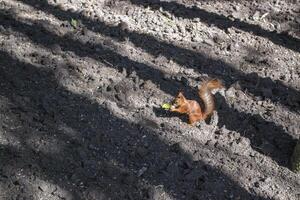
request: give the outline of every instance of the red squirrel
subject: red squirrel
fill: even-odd
[[[185,98],[182,92],[179,92],[174,101],[174,103],[171,107],[169,111],[176,112],[183,114],[187,114],[189,119],[188,123],[190,124],[194,124],[195,122],[207,119],[213,112],[215,108],[215,101],[212,93],[210,92],[214,89],[220,89],[224,87],[221,81],[217,79],[210,79],[212,80],[204,81],[201,85],[201,87],[200,87],[198,92],[199,96],[203,103],[203,108],[201,108],[201,107],[197,101],[193,100],[189,100]]]

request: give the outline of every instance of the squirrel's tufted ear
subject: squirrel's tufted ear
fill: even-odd
[[[182,90],[181,92],[180,90],[177,96],[178,97],[182,97],[180,98],[184,97]]]

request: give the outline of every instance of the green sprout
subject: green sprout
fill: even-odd
[[[71,25],[75,28],[77,28],[78,23],[77,20],[73,19],[71,19]]]
[[[168,103],[164,103],[164,105],[163,103],[161,107],[166,110],[170,110],[171,106],[172,105]]]

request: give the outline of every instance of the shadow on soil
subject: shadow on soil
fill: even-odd
[[[101,62],[104,60],[109,61],[113,66],[111,67],[120,66],[136,71],[138,76],[143,79],[153,81],[155,84],[160,85],[160,89],[172,95],[175,95],[179,88],[183,88],[186,93],[195,93],[195,91],[188,86],[182,87],[182,84],[172,80],[163,80],[163,76],[162,72],[142,63],[130,60],[129,58],[121,55],[99,44],[82,43],[72,38],[68,35],[64,36],[59,36],[49,31],[51,27],[47,29],[47,25],[40,25],[32,21],[33,25],[26,24],[15,19],[9,14],[4,11],[1,11],[2,24],[7,30],[12,29],[27,36],[32,42],[50,48],[51,48],[54,43],[60,45],[63,51],[70,51],[81,57],[89,57],[97,60]],[[252,147],[260,152],[269,156],[279,164],[279,165],[288,167],[289,163],[289,158],[295,144],[295,140],[280,126],[272,122],[268,122],[258,115],[253,115],[237,111],[226,104],[225,100],[223,98],[219,98],[218,102],[221,102],[220,115],[220,121],[219,125],[225,125],[228,129],[241,132],[243,136],[250,139]],[[174,46],[172,51],[176,50]],[[94,49],[98,49],[97,53]]]
[[[147,181],[151,185],[161,185],[162,190],[172,195],[177,199],[202,199],[206,198],[225,199],[229,196],[240,197],[240,199],[264,199],[251,194],[242,188],[229,177],[216,169],[199,161],[193,161],[190,155],[180,148],[174,151],[171,145],[159,139],[153,131],[141,126],[118,118],[112,115],[109,110],[85,97],[71,92],[60,86],[51,70],[34,66],[20,61],[5,51],[0,51],[0,96],[8,100],[7,105],[1,108],[6,118],[2,126],[4,136],[8,138],[13,137],[10,145],[0,145],[1,152],[0,175],[2,183],[7,183],[10,193],[5,195],[23,197],[28,195],[24,189],[28,188],[38,193],[49,192],[49,196],[70,199],[125,199],[147,199],[159,192],[157,187],[151,187],[141,180]],[[42,180],[55,185],[53,188],[46,188],[38,180]],[[147,170],[140,178],[136,172],[147,166]],[[137,150],[142,147],[144,151]],[[24,177],[27,182],[22,182]],[[33,191],[32,197],[36,195]],[[229,193],[224,193],[225,189]]]
[[[246,90],[254,95],[263,99],[270,99],[274,102],[278,102],[286,106],[291,110],[296,111],[300,111],[300,92],[294,88],[289,87],[280,81],[274,81],[269,78],[261,78],[256,73],[246,74],[239,70],[234,66],[221,60],[217,60],[209,58],[201,53],[190,50],[159,40],[152,36],[145,34],[132,31],[124,30],[118,26],[107,25],[99,19],[90,19],[84,15],[69,11],[64,11],[59,8],[49,4],[44,0],[43,1],[31,0],[21,0],[25,3],[45,12],[53,15],[59,19],[67,22],[68,24],[71,18],[80,20],[83,26],[93,31],[113,38],[122,42],[126,38],[136,46],[143,49],[154,56],[164,56],[168,59],[176,62],[181,65],[186,66],[202,73],[222,79],[225,83],[227,87],[236,81],[240,81],[243,90]],[[280,41],[281,36],[287,40],[280,44],[290,44],[296,49],[300,49],[299,41],[295,41],[295,39],[262,30],[257,26],[248,24],[244,22],[240,22],[249,31],[258,30],[256,31],[266,37],[268,36],[270,40]],[[220,27],[224,21],[224,27],[227,24],[238,27],[239,22],[233,22],[232,22],[225,17],[211,15],[200,10],[199,13],[205,13],[203,18],[208,20],[216,18],[221,19]],[[131,1],[140,4],[145,4],[151,6],[158,7],[162,6],[168,8],[172,2],[161,2],[135,1]],[[186,13],[196,13],[188,8],[179,5],[178,12],[180,12],[180,9],[184,9]],[[266,88],[271,89],[271,95],[265,95]]]
[[[137,5],[141,5],[145,7],[150,7],[156,10],[162,8],[167,11],[176,16],[190,19],[199,18],[203,22],[209,25],[213,25],[223,30],[233,27],[253,34],[262,37],[266,38],[271,41],[275,44],[285,47],[297,52],[300,52],[300,40],[291,36],[286,33],[277,33],[274,31],[270,31],[262,29],[259,25],[250,24],[246,22],[242,21],[238,19],[232,20],[227,17],[226,16],[210,12],[195,6],[189,7],[185,6],[185,5],[174,2],[169,2],[157,0],[128,0],[132,3]]]

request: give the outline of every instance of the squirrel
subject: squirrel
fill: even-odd
[[[193,100],[189,100],[185,98],[182,92],[179,92],[174,101],[173,100],[173,104],[170,109],[171,112],[177,112],[183,114],[187,114],[189,119],[188,123],[192,125],[196,122],[203,120],[206,120],[213,112],[215,108],[215,101],[213,95],[211,91],[214,89],[220,89],[224,87],[221,81],[217,79],[210,79],[212,80],[204,81],[201,85],[201,86],[198,91],[199,96],[203,103],[203,107],[201,109],[201,107],[197,101]]]

